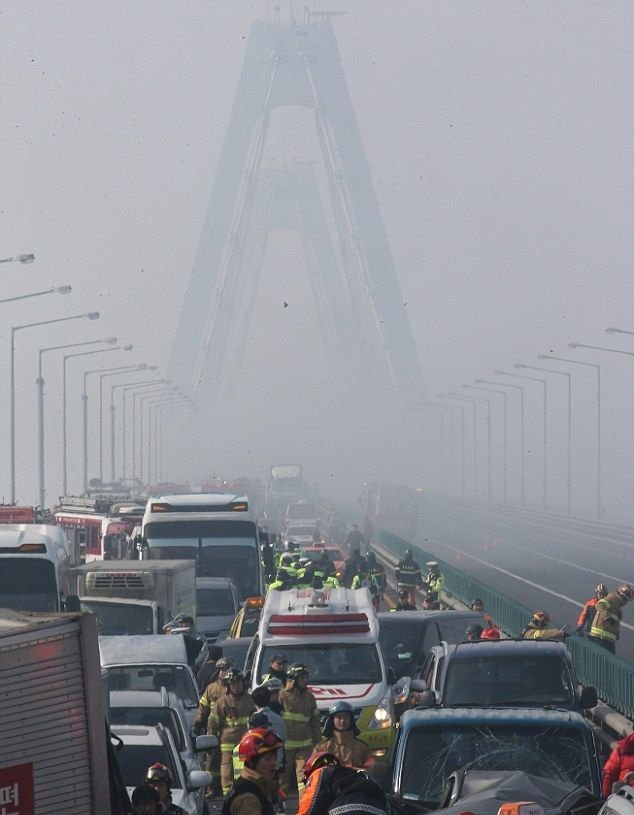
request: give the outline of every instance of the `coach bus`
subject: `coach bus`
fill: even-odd
[[[73,579],[67,539],[62,529],[56,526],[39,524],[3,524],[0,528],[0,607],[9,608],[20,611],[55,612],[66,610],[66,601],[73,591]]]
[[[213,493],[193,493],[189,494],[153,496],[148,501],[143,519],[142,532],[143,557],[151,559],[195,559],[196,573],[198,577],[229,577],[237,585],[243,598],[264,594],[257,522],[250,509],[248,498],[244,495]]]

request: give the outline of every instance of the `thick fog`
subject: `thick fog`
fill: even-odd
[[[600,365],[602,396],[602,504],[609,519],[632,523],[634,335],[604,333],[606,325],[634,332],[632,271],[634,198],[633,147],[634,10],[630,2],[497,2],[340,0],[310,4],[312,10],[344,12],[331,20],[401,290],[403,320],[408,319],[422,367],[426,396],[417,404],[404,402],[388,387],[368,380],[347,349],[325,351],[320,337],[324,314],[316,307],[302,232],[278,228],[267,236],[244,357],[232,389],[225,380],[204,388],[193,410],[171,413],[163,442],[167,479],[195,482],[212,474],[264,476],[269,463],[302,462],[308,479],[328,494],[356,495],[364,481],[383,480],[473,496],[473,402],[436,397],[448,392],[491,400],[491,499],[503,501],[502,395],[461,388],[480,379],[525,387],[525,498],[527,505],[543,505],[542,383],[492,373],[499,370],[547,379],[547,505],[567,508],[568,378],[512,367],[518,363],[571,372],[571,500],[574,513],[593,515],[597,488],[596,367],[538,360],[545,353]],[[167,377],[178,323],[200,240],[253,19],[275,19],[275,3],[222,0],[178,2],[8,0],[1,5],[1,258],[33,251],[34,264],[2,263],[1,300],[70,283],[74,291],[1,304],[2,367],[0,495],[10,498],[9,385],[11,327],[100,310],[99,321],[80,319],[15,332],[17,500],[38,501],[36,368],[39,349],[112,337],[135,348],[67,360],[69,491],[82,489],[82,394],[85,371],[146,363],[157,369],[104,378],[103,476],[110,479],[109,395],[112,385]],[[274,108],[261,162],[272,170],[310,163],[323,184],[322,157],[310,109]],[[62,356],[88,347],[44,354],[47,504],[54,502],[62,490]],[[521,500],[519,390],[483,383],[507,392],[507,501]],[[99,476],[98,381],[99,373],[88,374],[89,477]],[[476,432],[478,497],[487,498],[486,402],[479,402]],[[435,407],[425,401],[465,406],[465,476],[462,480],[461,411]],[[621,350],[626,354],[567,347],[570,341]],[[287,25],[291,6],[281,2],[280,21]],[[205,327],[193,325],[190,334],[200,342]],[[117,428],[121,425],[121,390],[117,389]],[[115,476],[120,476],[120,441]]]

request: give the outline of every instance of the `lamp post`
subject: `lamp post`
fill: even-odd
[[[87,382],[88,376],[98,373],[102,374],[108,372],[119,372],[131,370],[140,370],[143,366],[116,366],[116,367],[105,369],[101,368],[84,371],[82,399],[83,407],[82,411],[83,427],[83,490],[85,494],[88,488],[88,412],[87,407],[88,403]]]
[[[161,443],[157,445],[156,449],[159,457],[159,462],[155,481],[165,481],[165,464],[167,457],[167,449],[168,421],[172,416],[171,426],[174,426],[174,416],[177,411],[187,410],[191,410],[194,403],[192,399],[185,397],[184,401],[172,403],[159,407],[159,412],[161,423]]]
[[[125,382],[113,385],[110,391],[110,405],[109,407],[111,416],[110,420],[111,434],[111,448],[110,452],[111,464],[111,481],[114,482],[116,469],[115,465],[116,451],[116,424],[115,417],[116,411],[114,401],[114,395],[116,391],[122,388],[126,388],[130,389],[140,385],[146,384],[149,380],[141,380],[133,383]],[[146,371],[156,371],[158,366],[147,366]],[[124,433],[123,446],[123,453],[125,453],[125,435]],[[124,429],[125,427],[125,415],[124,417]],[[125,472],[122,477],[125,479]]]
[[[568,343],[568,347],[572,349],[581,348],[601,351],[626,355],[630,356],[634,356],[634,352],[611,348],[602,346],[598,346],[574,342]]]
[[[33,262],[36,256],[32,253],[25,253],[19,255],[6,258],[0,259],[0,263],[14,262],[18,262],[22,264],[28,264]]]
[[[441,457],[439,460],[439,470],[442,474],[445,483],[449,483],[451,476],[449,471],[450,467],[446,451],[449,446],[448,440],[451,429],[447,432],[445,419],[451,415],[440,409],[443,405],[437,405],[430,401],[420,404],[423,412],[440,419],[440,425],[437,438],[440,442],[440,446],[439,453]],[[431,430],[436,433],[435,425]],[[440,469],[442,464],[442,472]]]
[[[155,481],[158,468],[157,463],[157,454],[159,446],[158,431],[157,410],[162,407],[167,407],[180,401],[185,403],[189,402],[189,398],[175,390],[175,392],[164,397],[148,398],[148,437],[147,460],[147,468],[148,480],[152,480],[152,459],[154,459],[154,469]]]
[[[72,288],[69,284],[64,286],[54,287],[48,289],[6,298],[0,300],[0,304],[8,303],[39,296],[56,293],[64,295],[72,292]]]
[[[99,312],[95,311],[48,320],[35,322],[12,327],[11,331],[10,354],[10,436],[11,452],[10,456],[11,480],[11,503],[16,503],[16,478],[15,474],[16,462],[15,414],[15,334],[20,330],[85,318],[92,320],[99,319]]]
[[[571,515],[571,440],[572,436],[571,432],[572,424],[572,403],[571,380],[571,373],[566,371],[554,370],[537,366],[517,364],[515,367],[545,372],[567,377],[568,405],[567,459],[567,514]]]
[[[148,392],[154,392],[166,385],[171,384],[171,380],[158,379],[142,387],[136,388],[132,388],[132,430],[131,434],[132,440],[132,480],[136,483],[136,414],[137,396],[142,395]],[[124,428],[124,439],[125,437],[125,403],[126,393],[128,389],[124,389],[123,394],[124,403],[123,404]]]
[[[429,402],[430,408],[439,408],[450,411],[450,422],[452,441],[452,462],[454,459],[454,417],[453,410],[460,410],[461,442],[461,496],[464,500],[466,493],[466,472],[465,431],[465,409],[464,405],[448,404]],[[437,394],[437,398],[444,398],[445,394]]]
[[[468,401],[472,403],[474,407],[474,479],[476,476],[476,424],[477,415],[476,408],[478,402],[487,404],[486,429],[487,459],[487,499],[490,504],[492,496],[492,456],[491,433],[491,422],[490,405],[489,400],[478,397],[469,397],[453,392],[449,392],[444,396]]]
[[[159,385],[167,384],[165,379],[156,379],[154,380],[146,380],[142,382],[130,384],[122,389],[122,479],[125,483],[127,479],[126,464],[127,459],[126,442],[127,437],[126,426],[126,397],[128,391],[143,391],[149,388],[153,388]],[[135,451],[133,447],[133,461],[135,457]],[[134,433],[132,440],[134,443]],[[135,480],[133,475],[133,481]]]
[[[597,375],[597,397],[596,401],[597,409],[597,426],[596,430],[597,438],[597,485],[596,489],[597,499],[597,507],[596,511],[598,520],[602,518],[602,476],[601,423],[601,378],[600,365],[593,363],[555,356],[547,354],[540,354],[537,358],[547,360],[552,360],[590,367],[596,369]]]
[[[97,344],[106,343],[111,345],[117,342],[117,338],[109,338],[105,339],[65,344],[39,349],[38,366],[38,377],[36,381],[38,388],[38,452],[39,486],[39,504],[43,509],[45,501],[45,440],[44,436],[45,432],[44,417],[44,382],[42,369],[43,355],[51,351],[80,347]]]
[[[498,389],[486,388],[476,385],[465,384],[461,387],[487,392],[496,393],[503,397],[503,504],[507,505],[507,482],[508,478],[507,457],[507,395],[505,391]]]
[[[478,500],[478,487],[477,464],[477,450],[476,427],[476,404],[474,400],[467,397],[457,395],[457,394],[446,393],[444,394],[437,394],[437,398],[446,398],[454,400],[461,400],[468,401],[471,405],[473,409],[473,443],[472,447],[473,459],[473,484],[474,500]],[[462,417],[464,422],[465,413],[463,409]],[[463,423],[463,442],[465,437]]]
[[[543,387],[543,478],[542,501],[542,508],[546,510],[547,496],[547,463],[548,459],[547,452],[547,381],[540,378],[517,374],[513,372],[508,372],[497,370],[496,375],[510,376],[527,380],[541,383]],[[515,364],[514,367],[516,367],[521,364]]]
[[[136,366],[124,366],[119,369],[113,369],[109,372],[103,373],[99,378],[99,478],[103,483],[103,436],[104,432],[103,423],[103,380],[113,376],[124,375],[134,371],[147,370],[147,364],[143,363]],[[133,345],[127,345],[122,350],[129,351],[133,349]],[[113,418],[111,415],[111,430],[112,432]]]
[[[520,436],[521,454],[520,458],[521,476],[520,480],[521,488],[521,493],[520,504],[523,508],[525,504],[525,422],[524,399],[524,390],[522,386],[481,379],[475,379],[476,383],[490,384],[508,388],[512,388],[519,391],[520,399]],[[498,375],[503,374],[503,372],[495,370],[493,374]]]
[[[143,419],[144,413],[144,403],[149,399],[154,399],[158,396],[164,396],[174,389],[170,386],[166,385],[155,392],[149,393],[135,393],[133,396],[133,451],[137,445],[134,441],[135,428],[136,404],[137,397],[139,397],[139,403],[140,407],[139,412],[139,477],[143,483],[144,457],[144,423]]]
[[[607,327],[603,330],[609,334],[614,334],[618,333],[621,334],[634,335],[634,331],[626,330],[618,328],[612,327]]]

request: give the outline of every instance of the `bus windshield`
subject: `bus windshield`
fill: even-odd
[[[59,610],[59,601],[55,568],[53,562],[44,559],[31,556],[3,557],[0,561],[0,607],[10,608],[14,610],[28,610],[40,612],[53,612]]]
[[[198,577],[229,577],[239,587],[242,598],[261,594],[260,562],[258,552],[257,532],[255,523],[246,521],[200,520],[151,523],[146,524],[145,535],[150,559],[195,559],[197,564],[196,573]]]

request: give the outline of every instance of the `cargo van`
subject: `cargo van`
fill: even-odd
[[[372,750],[376,757],[385,756],[391,747],[395,720],[390,686],[393,674],[386,668],[379,644],[379,628],[371,597],[367,589],[352,590],[337,588],[328,590],[306,590],[270,591],[267,595],[258,630],[247,658],[247,669],[251,671],[251,685],[256,686],[268,671],[272,655],[281,652],[290,664],[298,662],[310,667],[310,688],[324,719],[330,706],[336,701],[345,700],[353,706],[360,737]]]

